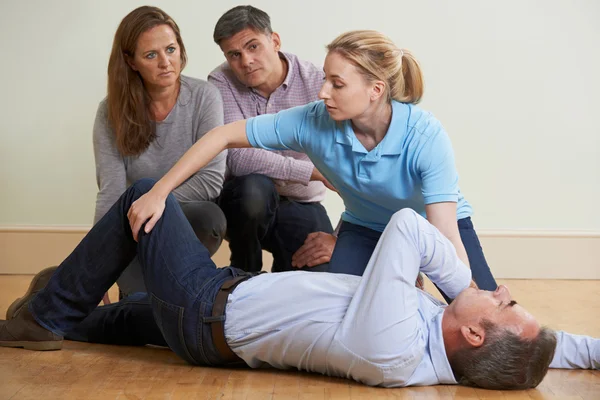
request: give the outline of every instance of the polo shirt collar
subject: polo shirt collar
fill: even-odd
[[[392,100],[392,119],[385,137],[379,145],[382,147],[381,152],[382,155],[397,155],[401,154],[404,141],[406,136],[408,121],[410,113],[410,105]]]
[[[392,119],[387,132],[383,140],[370,152],[375,159],[379,159],[383,155],[397,155],[401,154],[404,141],[407,132],[408,120],[410,113],[410,105],[398,102],[394,100],[392,102]],[[369,153],[355,136],[350,119],[342,122],[342,128],[336,131],[336,143],[351,146],[353,151],[365,154]]]

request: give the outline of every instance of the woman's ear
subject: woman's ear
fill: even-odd
[[[375,81],[372,88],[371,93],[371,101],[374,101],[378,99],[382,96],[384,95],[385,91],[386,85],[384,82],[380,81]]]

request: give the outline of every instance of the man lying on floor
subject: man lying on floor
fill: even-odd
[[[534,318],[512,299],[507,288],[501,285],[494,293],[469,287],[471,271],[459,260],[451,243],[434,227],[412,210],[401,210],[395,214],[382,236],[363,277],[324,273],[317,274],[300,271],[254,275],[230,267],[217,269],[207,251],[197,238],[173,196],[169,195],[163,215],[149,235],[140,230],[139,243],[134,240],[127,216],[131,204],[153,186],[153,180],[141,180],[128,189],[114,206],[91,230],[73,252],[55,271],[38,274],[25,296],[14,303],[9,310],[9,320],[0,322],[0,345],[37,350],[61,349],[63,338],[108,343],[137,344],[166,344],[183,359],[195,365],[218,366],[246,364],[251,367],[293,368],[353,379],[366,384],[390,387],[463,383],[491,389],[518,389],[535,387],[542,381],[552,360],[555,367],[598,367],[598,340],[556,333],[539,325]],[[103,307],[95,307],[137,253],[141,261],[149,293]],[[446,293],[456,298],[448,307],[413,285],[420,270]],[[596,353],[579,351],[586,345]]]

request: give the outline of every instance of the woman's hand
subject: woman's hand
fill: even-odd
[[[132,204],[127,214],[134,240],[138,241],[138,234],[141,227],[145,222],[144,232],[149,233],[153,228],[164,212],[166,197],[155,193],[154,190],[151,190],[142,196]]]
[[[337,192],[337,191],[333,185],[320,173],[316,167],[315,167],[312,172],[310,180],[313,181],[320,181],[329,189],[335,192]]]

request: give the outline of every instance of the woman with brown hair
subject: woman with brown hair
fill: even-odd
[[[144,6],[131,11],[121,22],[116,32],[108,66],[108,96],[99,104],[93,132],[96,174],[99,191],[97,197],[94,222],[98,222],[130,184],[142,178],[161,178],[187,150],[207,132],[223,123],[223,109],[219,91],[209,82],[180,75],[188,60],[179,28],[173,19],[159,8]],[[226,152],[221,152],[214,159],[175,188],[174,193],[196,234],[212,255],[218,248],[226,231],[226,220],[221,210],[213,201],[220,193],[224,179]],[[140,265],[136,258],[117,282],[124,295],[145,291]]]

